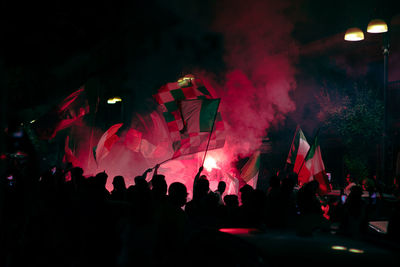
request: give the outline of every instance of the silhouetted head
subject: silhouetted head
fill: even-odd
[[[97,183],[102,186],[105,186],[107,181],[108,176],[105,172],[104,170],[103,172],[101,172],[97,174],[96,174],[95,178],[96,182]]]
[[[219,181],[217,189],[217,192],[218,190],[221,194],[224,193],[224,192],[226,188],[226,183],[223,181]]]
[[[122,191],[126,189],[126,186],[125,181],[123,176],[115,176],[112,183],[114,188],[114,190],[118,191]]]
[[[351,196],[353,198],[361,198],[362,194],[363,194],[363,190],[361,186],[356,185],[351,187],[349,197]]]
[[[246,184],[240,190],[242,204],[247,204],[251,201],[251,197],[254,190],[250,185]]]
[[[142,176],[136,176],[134,179],[135,183],[135,187],[146,188],[148,188],[148,184],[144,177]]]
[[[209,191],[209,183],[208,179],[204,178],[201,176],[198,181],[197,181],[195,185],[193,199],[199,198],[203,197],[207,195]]]
[[[177,205],[175,206],[181,207],[185,205],[187,200],[187,190],[186,186],[182,183],[178,182],[173,182],[169,187],[168,192],[168,196],[172,204]]]
[[[168,188],[164,175],[159,175],[159,174],[152,177],[151,184],[153,193],[154,193],[159,196],[163,196],[166,195],[167,191],[167,186]]]

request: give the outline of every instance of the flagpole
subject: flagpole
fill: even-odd
[[[290,152],[293,146],[295,138],[296,138],[296,135],[300,127],[297,123],[296,131],[295,129],[294,137],[293,137],[291,145],[289,151],[289,155],[290,153]],[[287,167],[287,159],[284,166],[284,171],[286,171]]]
[[[216,118],[218,113],[218,109],[220,104],[220,99],[218,99],[218,104],[214,117],[213,122],[209,136],[205,152],[202,163],[201,167],[202,166],[204,165],[204,163],[208,149],[210,141],[214,127]]]

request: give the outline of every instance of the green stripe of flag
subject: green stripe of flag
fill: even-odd
[[[195,100],[186,100],[181,102],[181,111],[182,117],[186,126],[186,130],[188,133],[209,132],[212,130],[213,123],[217,113],[220,99],[197,99]]]

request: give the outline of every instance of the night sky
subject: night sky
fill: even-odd
[[[11,106],[17,103],[24,108],[43,104],[72,90],[92,77],[98,75],[109,81],[106,90],[119,91],[133,86],[125,84],[135,80],[136,85],[148,84],[148,78],[156,76],[158,81],[145,88],[147,92],[155,89],[158,85],[174,79],[194,67],[200,67],[216,73],[224,69],[223,55],[225,46],[223,36],[212,28],[212,24],[226,6],[230,5],[228,1],[173,1],[118,1],[100,1],[94,5],[75,1],[58,1],[50,4],[46,2],[24,3],[17,1],[5,1],[5,36],[3,61],[6,68],[6,87],[10,93]],[[341,35],[350,25],[364,28],[372,17],[392,18],[399,13],[399,7],[392,1],[342,1],[324,2],[311,0],[309,1],[284,1],[287,6],[283,15],[293,24],[292,37],[302,50],[312,43],[325,38],[333,40],[335,35]],[[133,78],[140,62],[144,65],[156,65],[170,57],[174,57],[175,64],[169,64],[168,68],[153,66],[153,72]],[[305,55],[305,62],[310,57],[326,57],[335,48],[329,47]],[[343,43],[336,50],[341,54],[357,53]],[[272,10],[279,1],[267,1]],[[168,51],[168,42],[175,47]],[[249,6],[258,1],[249,1]]]

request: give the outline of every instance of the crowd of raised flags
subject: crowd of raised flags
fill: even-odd
[[[220,99],[214,98],[201,81],[191,76],[187,76],[177,82],[167,84],[161,87],[153,97],[159,105],[159,109],[148,116],[156,127],[160,128],[164,127],[168,133],[163,133],[161,142],[153,144],[151,140],[147,140],[142,132],[133,128],[128,129],[124,137],[124,143],[127,148],[135,152],[139,152],[146,158],[162,158],[166,153],[166,145],[172,145],[172,154],[168,160],[178,158],[184,155],[194,154],[198,152],[222,148],[225,143],[225,137],[224,124],[219,110]],[[331,190],[322,159],[318,133],[310,146],[300,127],[297,127],[286,162],[298,176],[300,186],[312,180],[317,180],[320,185],[320,192],[325,193]],[[36,122],[32,127],[40,139],[49,140],[55,137],[58,132],[73,125],[78,119],[89,113],[89,107],[85,98],[84,86],[63,100],[57,107],[46,114]],[[120,138],[118,132],[123,124],[119,122],[106,130],[97,143],[92,149],[93,157],[96,163],[107,157],[113,146]],[[240,180],[256,188],[260,164],[260,150],[256,150],[238,174]],[[75,166],[81,164],[69,147],[69,136],[65,143],[65,153],[64,160],[70,162]],[[239,181],[233,174],[227,174],[231,183],[235,188],[234,192],[238,192]]]

